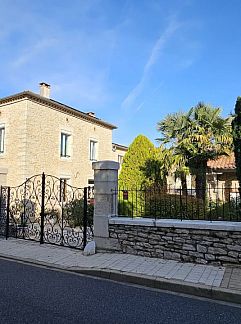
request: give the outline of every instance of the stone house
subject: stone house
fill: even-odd
[[[118,162],[119,162],[120,166],[120,170],[121,168],[121,164],[122,166],[124,156],[128,149],[128,147],[126,146],[115,143],[113,143],[112,146],[113,155],[111,156],[113,156],[112,160]]]
[[[234,153],[228,155],[223,155],[214,160],[209,160],[207,164],[207,191],[208,197],[212,198],[214,201],[218,200],[222,201],[226,201],[231,198],[237,198],[238,194],[238,188],[239,186],[236,174],[236,169]],[[180,178],[176,178],[172,173],[167,178],[167,186],[170,190],[171,193],[175,191],[179,192],[182,187],[181,180]],[[192,195],[195,191],[195,176],[190,174],[186,176],[186,181],[188,190],[188,194]]]
[[[236,169],[234,153],[230,154],[232,155],[226,156],[224,155],[214,160],[209,160],[207,166],[208,166],[207,173],[207,182],[208,188],[210,195],[219,199],[219,200],[226,201],[231,198],[236,198],[238,191],[239,184],[238,183],[236,173]]]
[[[54,175],[72,185],[80,187],[93,184],[93,177],[92,162],[99,160],[118,160],[121,155],[125,153],[125,148],[116,144],[113,147],[112,140],[112,131],[117,127],[98,118],[91,112],[85,113],[50,98],[50,86],[45,83],[40,83],[40,95],[30,91],[26,91],[19,93],[0,99],[0,185],[18,186],[28,178],[34,175],[44,173]]]

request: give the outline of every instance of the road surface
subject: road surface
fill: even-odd
[[[30,324],[45,323],[96,323],[115,324],[122,323],[139,324],[144,323],[153,324],[161,323],[182,324],[188,323],[196,324],[203,323],[207,324],[228,323],[241,324],[241,308],[226,304],[195,298],[191,298],[136,286],[117,283],[111,281],[99,279],[48,269],[7,260],[0,259],[0,323],[6,324],[13,323]]]

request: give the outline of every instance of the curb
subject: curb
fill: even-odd
[[[179,293],[201,297],[210,299],[215,300],[234,303],[241,304],[241,292],[232,290],[226,288],[206,286],[201,284],[189,283],[181,281],[162,278],[145,275],[140,275],[136,276],[136,274],[128,272],[123,272],[114,270],[102,269],[86,268],[70,267],[66,267],[49,263],[38,261],[31,259],[12,256],[0,254],[0,258],[15,261],[19,261],[27,264],[41,266],[50,269],[60,270],[72,273],[75,273],[100,278],[112,280],[117,282],[128,283],[134,284],[146,287],[169,291]]]
[[[206,286],[199,284],[189,283],[181,281],[162,278],[154,278],[150,276],[144,275],[140,275],[136,276],[136,274],[111,270],[105,270],[103,269],[99,270],[84,268],[86,269],[68,268],[68,271],[87,275],[97,277],[108,279],[115,281],[136,284],[142,286],[163,290],[185,294],[190,295],[221,301],[241,304],[241,292],[237,292],[229,289],[216,287]]]

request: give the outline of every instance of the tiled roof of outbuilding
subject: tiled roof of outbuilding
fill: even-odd
[[[225,170],[223,169],[229,170],[233,170],[236,168],[235,164],[235,160],[234,153],[233,153],[229,156],[223,155],[218,158],[215,160],[209,160],[207,164],[208,168],[218,170],[216,169],[220,169]]]

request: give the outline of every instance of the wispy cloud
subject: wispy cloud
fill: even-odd
[[[56,100],[62,100],[71,104],[81,103],[85,110],[94,105],[98,107],[102,106],[108,101],[112,94],[108,87],[113,51],[116,41],[116,29],[121,27],[124,19],[113,25],[105,25],[100,18],[94,20],[91,16],[82,14],[82,8],[86,14],[91,8],[90,5],[86,7],[81,4],[78,8],[79,12],[81,7],[81,17],[77,16],[82,28],[66,29],[65,25],[60,23],[62,16],[58,20],[50,18],[49,16],[39,16],[38,11],[30,9],[27,13],[31,19],[35,21],[29,33],[25,32],[28,27],[27,23],[18,25],[8,24],[5,29],[4,34],[6,37],[4,41],[6,46],[11,46],[12,42],[15,41],[15,50],[11,52],[11,60],[8,56],[7,69],[11,71],[8,77],[12,84],[16,84],[18,89],[32,89],[41,81],[49,82],[52,86],[52,93]],[[0,38],[3,34],[0,28]],[[100,0],[94,0],[95,4]],[[60,11],[58,15],[63,15]],[[30,20],[26,18],[26,23]],[[66,10],[70,10],[67,6]],[[12,18],[13,22],[16,20]]]
[[[160,83],[158,86],[153,89],[149,95],[146,100],[142,101],[137,107],[135,110],[135,112],[136,112],[140,111],[143,106],[156,94],[163,85],[163,83]]]
[[[155,65],[159,58],[166,44],[176,31],[180,28],[181,24],[177,22],[173,19],[171,19],[168,25],[165,30],[164,30],[156,41],[152,48],[149,56],[144,66],[142,75],[139,81],[136,85],[129,93],[126,98],[122,101],[121,108],[126,109],[130,107],[135,101],[137,98],[142,92],[145,85],[146,81],[153,66]],[[140,106],[139,104],[139,108],[140,110]]]
[[[69,104],[74,104],[73,99],[75,97],[75,103],[81,103],[82,107],[78,107],[82,110],[91,109],[97,110],[110,99],[109,97],[109,93],[106,88],[105,75],[100,74],[93,78],[89,76],[85,75],[76,76],[72,82],[67,82],[59,76],[60,77],[56,76],[55,79],[56,82],[53,83],[53,90],[54,94],[65,102],[69,102]]]
[[[37,55],[41,54],[42,51],[44,51],[50,47],[51,47],[57,44],[57,39],[55,38],[45,38],[41,40],[36,42],[35,44],[28,48],[23,51],[12,63],[12,67],[15,68],[19,68],[23,65],[29,62],[31,59],[36,57]]]

